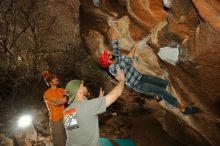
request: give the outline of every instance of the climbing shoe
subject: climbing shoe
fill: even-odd
[[[152,97],[154,98],[152,99],[154,99],[158,102],[159,102],[163,99],[162,98],[156,95]]]
[[[198,108],[197,107],[189,106],[187,107],[186,107],[183,113],[184,114],[189,115],[190,114],[194,114],[198,112]]]

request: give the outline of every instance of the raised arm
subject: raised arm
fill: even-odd
[[[137,46],[137,42],[135,43],[134,44],[128,54],[128,55],[132,60],[134,57]]]
[[[118,99],[119,96],[121,96],[124,86],[124,82],[125,78],[123,70],[119,69],[117,69],[117,78],[119,82],[118,83],[113,89],[112,91],[108,93],[105,97],[106,97],[106,104],[107,108],[109,106]]]
[[[118,58],[120,59],[121,55],[120,50],[118,44],[119,44],[117,39],[116,34],[113,28],[109,28],[111,29],[109,31],[112,42],[112,46],[113,52],[112,53],[115,57],[117,61],[117,57]]]

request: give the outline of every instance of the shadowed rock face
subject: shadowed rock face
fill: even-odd
[[[134,61],[134,65],[140,72],[148,74],[156,75],[162,78],[167,77],[171,86],[170,92],[178,98],[181,102],[195,105],[202,111],[195,116],[184,116],[177,112],[173,109],[162,103],[159,108],[164,107],[166,113],[170,113],[174,116],[172,120],[176,120],[176,126],[172,126],[166,116],[158,115],[156,116],[162,124],[164,128],[171,135],[184,143],[179,134],[175,133],[181,127],[186,135],[193,137],[196,141],[205,145],[218,145],[220,136],[218,124],[219,110],[218,106],[219,102],[220,92],[219,88],[220,84],[220,51],[219,18],[220,2],[217,0],[205,1],[189,0],[170,0],[166,1],[158,0],[116,0],[110,1],[104,0],[100,0],[100,4],[95,6],[92,2],[81,0],[81,36],[84,43],[94,58],[98,60],[99,55],[106,49],[111,50],[108,28],[113,28],[117,35],[122,51],[128,52],[134,43],[143,40],[147,36],[151,36],[146,46],[139,46],[136,53],[137,60]],[[175,47],[177,43],[180,45],[179,60],[175,66],[158,59],[157,53],[161,47]],[[162,3],[167,1],[169,5]]]

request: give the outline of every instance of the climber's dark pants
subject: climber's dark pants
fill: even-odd
[[[135,85],[134,90],[135,90],[140,93],[147,94],[152,94],[156,95],[160,97],[170,104],[174,106],[177,106],[178,104],[178,102],[176,98],[171,95],[165,90],[168,84],[168,82],[167,81],[157,77],[149,75],[142,75],[142,77],[139,82]]]

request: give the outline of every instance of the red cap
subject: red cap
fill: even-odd
[[[109,65],[108,58],[109,56],[107,50],[104,50],[104,53],[100,56],[99,60],[100,58],[100,65],[104,68],[108,67]]]

